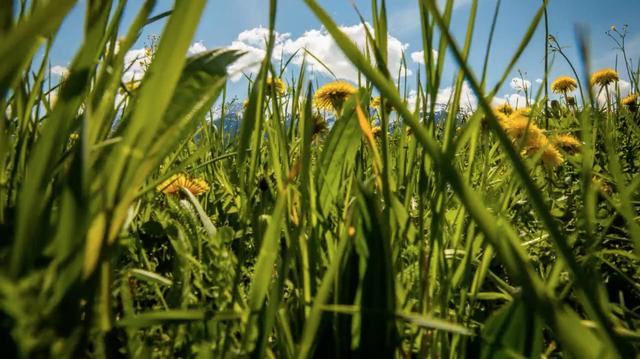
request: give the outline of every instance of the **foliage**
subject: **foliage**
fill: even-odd
[[[544,1],[499,81],[488,88],[485,71],[477,75],[467,62],[479,3],[473,0],[465,39],[460,45],[449,32],[454,1],[448,0],[439,11],[435,1],[419,0],[424,54],[437,50],[439,57],[425,56],[426,83],[418,76],[415,103],[392,74],[401,71],[387,67],[387,19],[385,1],[372,0],[372,26],[367,28],[368,48],[359,50],[315,0],[304,0],[360,73],[361,82],[330,101],[330,113],[314,108],[314,89],[303,64],[297,76],[284,80],[290,60],[276,68],[270,61],[275,41],[276,0],[271,0],[266,57],[250,86],[237,137],[225,133],[227,67],[243,54],[230,50],[214,50],[185,58],[206,0],[176,1],[173,10],[152,17],[155,1],[146,0],[123,38],[119,33],[126,1],[88,1],[84,39],[66,77],[52,86],[47,65],[56,31],[76,1],[22,2],[0,0],[0,111],[0,333],[4,351],[10,357],[434,357],[632,357],[638,352],[640,288],[639,116],[636,98],[621,99],[616,70],[606,70],[606,86],[591,86],[588,53],[582,52],[584,68],[562,88],[560,101],[530,93],[530,109],[492,109],[491,102],[542,22]],[[149,23],[166,18],[164,31],[149,47],[144,78],[124,83],[125,55]],[[450,101],[443,112],[435,106],[446,55],[459,64]],[[620,46],[633,93],[638,93],[638,75],[624,49],[625,30],[608,32]],[[478,109],[460,108],[465,81],[478,98]],[[548,38],[548,52],[569,61],[555,38]],[[209,111],[222,93],[221,119],[214,120]],[[549,166],[545,153],[551,146],[559,157]],[[541,140],[534,147],[526,137],[532,128]],[[520,118],[518,135],[506,124]],[[579,89],[580,102],[567,93]],[[327,117],[336,117],[328,130]]]

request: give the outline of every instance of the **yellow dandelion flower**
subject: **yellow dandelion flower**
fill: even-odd
[[[382,130],[380,126],[373,126],[371,130],[372,135],[376,137],[381,136],[382,132]]]
[[[511,118],[522,117],[530,117],[532,113],[532,111],[531,107],[524,107],[513,111],[515,112],[513,112],[509,117]]]
[[[506,103],[496,106],[494,109],[496,113],[501,113],[507,116],[511,115],[514,111],[514,110],[511,105],[507,102],[504,102]]]
[[[188,177],[184,174],[175,174],[165,181],[156,187],[157,191],[168,195],[176,193],[180,191],[180,188],[184,188],[196,196],[209,191],[210,188],[207,182],[202,179],[192,179]]]
[[[275,77],[269,77],[266,81],[266,85],[265,90],[267,94],[267,96],[269,96],[275,91],[276,96],[281,96],[285,95],[287,88],[287,87],[283,80],[279,78]]]
[[[551,88],[553,92],[561,94],[574,91],[577,87],[577,81],[569,76],[561,76],[557,78],[552,82]]]
[[[553,144],[549,143],[546,137],[542,137],[538,139],[537,143],[534,143],[524,149],[523,151],[525,155],[534,156],[540,154],[540,159],[545,167],[551,168],[556,167],[562,164],[564,160],[560,152]]]
[[[325,119],[317,112],[312,115],[312,127],[313,125],[312,133],[313,135],[317,135],[326,132],[328,128],[328,125]]]
[[[350,237],[354,237],[356,234],[356,230],[354,226],[349,226],[347,232],[348,236]]]
[[[637,108],[638,99],[640,96],[640,94],[636,93],[635,94],[631,94],[623,99],[621,101],[622,105],[627,106],[629,109],[634,110]]]
[[[518,116],[512,116],[506,121],[500,122],[503,128],[509,137],[515,142],[520,143],[525,139],[524,146],[529,146],[540,147],[546,141],[546,137],[541,129],[528,117],[522,115]]]
[[[509,118],[504,112],[500,111],[499,112],[497,107],[492,110],[494,117],[499,121],[497,122],[501,124],[508,120]],[[487,125],[487,117],[489,116],[483,116],[481,119],[481,124],[485,129]]]
[[[376,108],[374,109],[380,110],[381,108],[381,98],[380,96],[376,96],[371,99],[371,104],[370,102],[371,107]],[[385,107],[387,112],[391,112],[393,110],[393,106],[388,102],[386,102],[386,106]]]
[[[381,98],[380,96],[376,96],[371,99],[371,107],[379,109],[381,105]]]
[[[616,82],[620,79],[618,74],[615,70],[608,68],[597,71],[591,75],[591,85],[598,85],[602,87],[606,86],[613,82]]]
[[[567,134],[558,135],[551,138],[551,143],[568,153],[573,154],[580,151],[582,144],[577,138],[571,135]]]
[[[314,102],[316,107],[320,109],[333,111],[339,113],[342,109],[342,107],[348,96],[357,92],[357,89],[349,83],[344,81],[334,81],[319,88],[314,95]]]
[[[544,165],[548,167],[556,167],[562,164],[564,160],[561,154],[558,149],[554,145],[548,144],[544,149],[541,156],[541,159]]]

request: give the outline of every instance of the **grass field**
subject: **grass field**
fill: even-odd
[[[624,49],[612,69],[591,69],[588,38],[577,33],[580,58],[568,58],[555,38],[547,38],[548,56],[570,64],[573,72],[562,78],[544,78],[544,86],[517,108],[492,102],[537,30],[545,27],[545,0],[531,17],[529,28],[506,69],[490,69],[501,74],[498,84],[485,81],[491,50],[488,44],[482,73],[469,68],[467,59],[475,31],[478,0],[472,0],[465,41],[455,41],[449,30],[454,1],[419,0],[424,54],[439,53],[440,57],[425,56],[425,74],[416,77],[414,98],[387,64],[387,16],[385,0],[373,0],[367,48],[358,48],[315,0],[303,0],[360,73],[360,83],[332,82],[320,87],[303,66],[292,77],[288,61],[270,62],[275,39],[276,0],[270,0],[268,46],[258,74],[250,79],[237,136],[231,136],[211,115],[215,103],[225,116],[227,68],[243,54],[223,48],[185,57],[207,0],[176,1],[172,11],[155,16],[153,0],[146,0],[124,34],[120,25],[126,1],[87,1],[85,36],[66,76],[52,84],[48,57],[58,28],[77,1],[0,1],[0,339],[3,356],[25,358],[237,358],[379,358],[632,358],[640,351],[640,165],[639,59],[628,59]],[[146,25],[164,19],[167,24],[140,61],[147,70],[143,78],[124,82],[125,58]],[[446,55],[459,65],[454,87],[445,111],[436,105]],[[477,108],[466,109],[461,93],[467,85],[478,99]],[[617,82],[623,75],[631,84],[631,96],[623,97]],[[609,33],[622,44],[627,28]]]

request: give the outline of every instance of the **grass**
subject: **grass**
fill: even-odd
[[[548,38],[549,72],[554,61],[569,61],[581,100],[571,102],[568,92],[547,100],[547,90],[527,94],[530,107],[510,114],[500,113],[491,104],[536,32],[545,26],[546,2],[542,2],[511,59],[495,84],[486,83],[492,48],[489,39],[481,74],[466,62],[476,31],[477,0],[472,2],[464,42],[458,43],[449,30],[454,1],[447,1],[440,11],[435,1],[419,0],[425,64],[424,77],[418,76],[412,105],[401,69],[387,68],[387,20],[385,0],[373,0],[367,50],[356,47],[315,0],[304,1],[359,72],[360,81],[353,94],[331,99],[336,123],[328,130],[324,113],[314,107],[317,86],[304,68],[317,58],[306,50],[300,71],[286,80],[284,91],[276,79],[292,73],[289,61],[270,63],[275,41],[276,0],[271,0],[266,56],[250,83],[237,138],[224,133],[224,124],[212,121],[211,108],[220,99],[225,114],[227,67],[243,54],[223,48],[184,58],[207,1],[177,1],[173,9],[154,16],[155,1],[144,1],[125,36],[118,31],[127,1],[88,2],[83,41],[66,77],[52,85],[48,61],[56,31],[76,1],[59,1],[42,4],[2,1],[0,52],[0,240],[0,335],[4,350],[13,357],[446,357],[634,357],[639,349],[640,266],[639,167],[640,128],[637,100],[623,99],[616,81],[606,86],[592,86],[587,38],[579,33],[580,59],[566,57],[558,39]],[[143,61],[147,74],[138,82],[124,83],[125,55],[148,24],[162,19],[167,23]],[[631,81],[631,92],[637,94],[639,73],[625,51],[626,28],[608,32],[622,52],[619,72]],[[444,113],[436,105],[446,55],[458,65],[451,98]],[[466,83],[478,99],[477,109],[464,108],[462,91]],[[570,134],[579,141],[573,147],[557,142],[556,136]],[[498,1],[492,26],[500,20]]]

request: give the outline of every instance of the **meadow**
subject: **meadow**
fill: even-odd
[[[591,68],[589,37],[578,31],[575,41],[581,57],[569,58],[560,44],[573,40],[548,37],[542,90],[526,94],[526,103],[514,106],[493,103],[536,31],[545,31],[546,0],[541,2],[508,65],[496,84],[487,81],[493,43],[487,42],[483,70],[471,69],[467,60],[477,26],[478,0],[472,0],[465,39],[454,39],[449,29],[454,1],[419,0],[423,53],[439,52],[439,57],[425,56],[424,74],[414,77],[413,98],[399,69],[387,67],[387,14],[385,0],[372,0],[366,48],[357,47],[316,0],[303,0],[360,74],[358,84],[340,80],[318,83],[302,65],[294,72],[289,59],[272,63],[278,2],[271,0],[266,55],[256,76],[250,76],[236,134],[225,131],[226,113],[234,104],[227,96],[228,67],[244,54],[236,50],[219,49],[186,56],[207,0],[176,1],[171,11],[158,13],[153,0],[145,0],[128,29],[121,26],[127,0],[88,0],[83,39],[66,75],[52,83],[49,56],[57,31],[77,0],[29,1],[0,0],[0,323],[2,356],[21,358],[461,358],[632,358],[640,353],[640,128],[639,99],[640,59],[628,59],[623,40],[632,27],[608,30],[621,52],[617,62],[605,69]],[[160,20],[167,22],[139,62],[146,70],[143,78],[124,81],[125,55],[139,39],[145,27]],[[444,109],[436,105],[446,57],[458,64],[452,94]],[[550,79],[551,60],[568,63],[573,73]],[[461,94],[467,85],[477,98],[477,108],[466,108]],[[630,84],[629,96],[622,94],[618,83],[623,76]],[[493,24],[499,20],[499,0]]]

